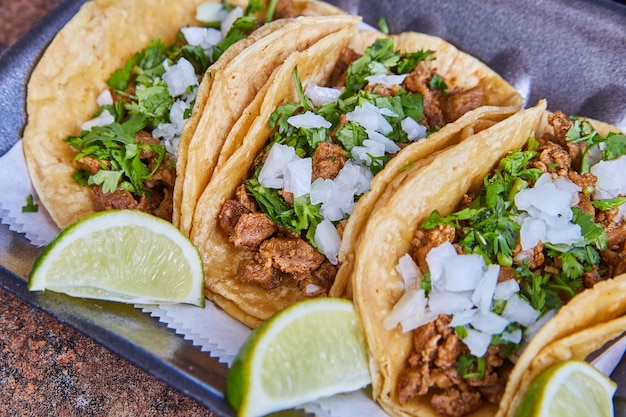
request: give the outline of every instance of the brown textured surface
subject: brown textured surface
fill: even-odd
[[[46,314],[32,307],[8,292],[0,289],[0,416],[57,416],[61,417],[86,416],[213,416],[208,410],[189,398],[172,389],[92,340]],[[0,0],[0,51],[11,45],[60,0]]]

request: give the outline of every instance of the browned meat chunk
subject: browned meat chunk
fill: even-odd
[[[248,212],[253,212],[258,211],[257,204],[253,197],[248,193],[245,184],[241,184],[236,190],[236,200],[244,206],[250,211]]]
[[[345,86],[345,82],[346,74],[348,68],[352,63],[354,61],[360,57],[360,56],[357,52],[350,48],[343,48],[333,70],[330,81],[329,86],[337,87],[341,87]]]
[[[262,257],[272,260],[272,265],[284,272],[291,274],[299,274],[309,272],[318,268],[325,259],[323,255],[307,242],[302,239],[279,238],[275,237],[264,241],[260,246],[259,252]]]
[[[567,150],[553,142],[548,142],[540,148],[539,160],[547,166],[549,172],[554,172],[561,176],[566,176],[571,167],[572,160]]]
[[[249,250],[257,250],[263,241],[273,235],[277,231],[277,226],[275,222],[268,218],[266,214],[261,212],[254,213],[245,213],[241,215],[235,226],[232,234],[230,235],[229,240],[237,247]]]
[[[274,16],[275,19],[284,18],[293,18],[298,16],[293,6],[293,0],[277,0]]]
[[[481,86],[477,86],[468,90],[453,92],[444,97],[444,101],[443,112],[447,123],[454,122],[466,113],[484,104],[484,93]]]
[[[347,153],[341,146],[328,142],[322,142],[318,144],[312,159],[312,181],[318,178],[327,179],[334,179],[345,164],[347,160]]]
[[[96,211],[100,211],[116,209],[134,209],[149,213],[153,210],[154,206],[144,193],[138,202],[128,190],[118,189],[110,193],[104,193],[101,186],[92,186],[92,193],[94,200],[94,204]]]
[[[520,242],[518,243],[513,253],[513,261],[515,265],[522,265],[526,260],[530,268],[533,269],[537,268],[543,264],[545,260],[545,257],[543,253],[543,243],[539,242],[535,247],[524,251],[522,251]]]
[[[237,223],[242,215],[251,212],[244,205],[239,202],[235,200],[228,200],[224,202],[218,217],[219,223],[221,227],[229,236],[233,234]]]
[[[573,122],[561,111],[558,110],[551,114],[548,115],[548,122],[553,126],[554,130],[554,141],[564,146],[567,142],[566,138],[566,134]]]
[[[95,174],[102,169],[110,167],[110,161],[101,161],[91,156],[84,156],[75,161],[75,162],[78,169],[86,171],[91,174]]]
[[[274,289],[280,286],[281,280],[277,270],[270,265],[258,262],[253,259],[248,259],[241,262],[238,267],[237,277],[242,281],[257,284],[268,290]]]
[[[299,287],[306,296],[313,297],[326,296],[328,293],[334,281],[337,271],[337,267],[333,265],[326,259],[320,266],[311,273],[298,276],[294,276],[294,278],[299,279]]]
[[[482,402],[480,393],[475,391],[464,391],[456,389],[448,389],[442,393],[433,395],[431,402],[434,409],[438,415],[448,417],[459,417],[476,410],[481,406]]]
[[[440,90],[431,90],[429,86],[430,81],[435,73],[433,66],[429,61],[421,61],[414,69],[405,80],[404,84],[408,91],[421,94],[423,98],[424,116],[423,121],[428,128],[436,128],[445,125],[445,118],[441,106],[442,95]]]
[[[149,189],[153,189],[159,187],[165,187],[173,190],[174,184],[175,184],[176,174],[175,166],[169,158],[166,158],[156,170],[152,176],[153,177],[148,178],[143,181],[144,186]],[[152,161],[148,168],[151,170],[154,168],[152,166],[154,161]]]
[[[454,242],[456,234],[456,231],[452,225],[441,225],[429,230],[421,229],[416,230],[412,243],[414,250],[413,256],[419,268],[425,273],[428,269],[426,261],[426,256],[431,249],[436,247],[447,241],[450,242]]]

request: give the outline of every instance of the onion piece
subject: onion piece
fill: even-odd
[[[292,116],[287,119],[287,122],[294,127],[299,128],[313,129],[314,128],[329,128],[333,125],[321,116],[314,113],[310,111],[306,111],[305,113]]]
[[[115,120],[113,115],[109,111],[105,109],[96,117],[92,119],[81,124],[81,129],[84,131],[88,131],[97,126],[106,126],[112,124]]]
[[[341,94],[343,90],[336,88],[319,86],[314,83],[312,83],[306,86],[305,95],[312,101],[314,105],[318,106],[322,106],[328,104],[336,102]]]
[[[446,286],[444,287],[449,291],[457,292],[464,291],[474,291],[483,276],[485,268],[485,263],[483,257],[477,254],[467,254],[463,255],[453,256],[446,260],[443,266],[444,270]]]
[[[338,255],[341,242],[341,238],[335,226],[329,221],[325,219],[318,224],[315,231],[314,238],[316,244],[319,249],[333,265],[338,265]]]
[[[477,357],[483,357],[487,351],[491,341],[491,335],[475,330],[466,327],[467,336],[461,340],[466,344],[469,349],[471,354]]]
[[[259,174],[258,179],[261,185],[267,188],[281,189],[284,185],[284,171],[287,165],[291,162],[300,159],[296,154],[295,149],[291,146],[280,144],[273,145]]]
[[[294,197],[300,197],[310,193],[311,189],[312,167],[312,158],[302,158],[289,162],[285,168],[284,175],[284,190],[293,193]]]
[[[402,74],[398,75],[394,74],[378,74],[365,77],[369,84],[375,85],[376,84],[381,84],[387,87],[392,87],[395,85],[401,85],[409,74]]]
[[[189,61],[184,58],[180,58],[177,63],[170,66],[166,65],[165,64],[166,70],[162,77],[166,83],[170,94],[173,97],[177,97],[186,93],[188,87],[198,85],[198,79],[193,66]]]
[[[421,272],[417,266],[413,259],[409,254],[406,254],[400,258],[398,263],[396,267],[397,272],[402,276],[404,283],[404,287],[405,291],[409,291],[417,288],[417,283],[421,280],[422,276]]]
[[[526,327],[528,327],[534,323],[538,319],[540,312],[536,310],[524,300],[520,298],[519,294],[515,294],[508,299],[504,310],[502,313],[502,317],[512,322],[516,322]]]

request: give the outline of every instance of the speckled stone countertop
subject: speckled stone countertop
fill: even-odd
[[[211,412],[191,399],[174,390],[87,337],[0,288],[0,416],[72,417],[77,416],[214,416]],[[10,46],[24,33],[57,4],[60,0],[1,0],[0,5],[0,51]]]

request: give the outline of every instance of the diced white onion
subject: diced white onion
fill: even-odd
[[[384,135],[390,133],[393,129],[391,125],[382,115],[393,116],[397,116],[394,112],[388,109],[381,109],[368,102],[364,102],[361,106],[356,106],[354,110],[346,114],[347,120],[352,121],[362,126],[366,129],[370,129],[378,132]]]
[[[81,129],[85,131],[89,131],[96,126],[106,126],[112,124],[115,120],[113,116],[109,111],[105,109],[96,117],[88,121],[81,124]]]
[[[196,9],[196,20],[203,22],[209,22],[221,20],[222,4],[218,2],[207,2],[199,5]]]
[[[243,16],[243,10],[241,7],[237,6],[229,12],[227,14],[222,20],[221,27],[221,32],[222,38],[225,38],[228,32],[232,26],[235,21],[239,18]]]
[[[304,128],[308,129],[317,128],[329,128],[333,125],[325,119],[320,115],[318,115],[310,111],[305,112],[305,113],[292,116],[287,119],[287,122],[291,125],[297,128]]]
[[[291,162],[299,159],[294,148],[287,145],[279,144],[275,144],[271,149],[261,170],[258,178],[261,185],[268,188],[281,189],[284,185],[284,172],[287,165]]]
[[[520,298],[517,293],[509,298],[502,314],[502,317],[512,322],[516,322],[526,327],[528,327],[536,321],[540,313],[524,300]]]
[[[317,84],[311,83],[306,87],[305,91],[305,95],[317,106],[321,106],[332,103],[336,102],[341,94],[343,90],[336,88],[318,86]]]
[[[302,158],[289,162],[286,167],[284,174],[284,190],[293,193],[294,197],[299,197],[310,193],[311,189],[312,167],[312,158]]]
[[[487,268],[476,288],[471,298],[473,303],[482,311],[486,312],[490,311],[491,306],[495,290],[497,284],[500,267],[498,264],[492,264],[487,266]]]
[[[442,314],[453,315],[468,310],[472,309],[473,305],[471,298],[471,292],[460,292],[438,291],[431,291],[429,294],[429,307],[432,312],[436,314]]]
[[[621,196],[626,195],[626,181],[622,172],[626,172],[626,157],[623,156],[617,159],[606,161],[601,161],[591,167],[591,173],[597,177],[597,182],[595,187],[594,196],[595,199],[609,199]],[[622,204],[619,208],[615,221],[619,222],[623,219],[626,213],[626,204]]]
[[[471,354],[475,356],[480,357],[484,356],[490,344],[491,340],[491,335],[475,330],[467,328],[467,336],[461,340],[467,345],[469,349]]]
[[[406,254],[400,258],[398,263],[396,269],[403,279],[404,283],[404,287],[405,291],[409,291],[415,289],[422,276],[421,272],[417,266],[413,259],[409,254]]]
[[[549,174],[543,174],[536,182],[534,187],[518,192],[514,199],[517,208],[526,211],[527,215],[521,215],[517,221],[521,224],[520,239],[522,250],[531,249],[541,241],[548,243],[563,244],[575,244],[581,237],[580,228],[570,222],[573,216],[571,206],[572,202],[577,201],[579,188],[568,179],[562,178],[554,182]]]
[[[369,139],[376,142],[382,143],[384,146],[384,151],[387,153],[396,154],[401,148],[394,142],[386,137],[382,134],[374,130],[366,129],[366,133]]]
[[[407,117],[401,121],[401,128],[407,133],[409,141],[416,141],[426,137],[427,133],[426,127],[420,124],[411,117]]]
[[[198,79],[193,66],[189,61],[182,57],[177,63],[170,66],[166,65],[165,64],[166,70],[163,75],[163,79],[166,83],[171,96],[176,97],[180,96],[186,93],[188,87],[198,85]]]
[[[342,168],[335,179],[316,179],[311,186],[310,197],[311,203],[316,204],[322,204],[321,211],[325,219],[332,221],[337,221],[343,219],[347,215],[351,214],[356,204],[355,197],[369,190],[371,181],[373,177],[371,173],[367,168],[360,166],[349,160]]]
[[[449,242],[445,242],[440,245],[430,250],[426,256],[426,260],[431,276],[431,286],[435,289],[442,289],[446,287],[445,280],[444,265],[448,262],[450,258],[458,256],[455,247]]]
[[[499,334],[503,332],[504,330],[510,323],[507,319],[495,313],[488,311],[478,311],[470,323],[474,329],[478,330],[491,335]]]
[[[99,94],[99,95],[96,100],[96,103],[100,106],[108,105],[112,105],[113,103],[113,99],[110,90],[106,89]]]
[[[333,224],[329,221],[325,219],[318,224],[315,231],[314,238],[316,244],[319,249],[333,265],[338,265],[338,255],[341,242],[341,237]]]
[[[176,100],[171,109],[170,110],[170,123],[160,123],[152,132],[152,136],[162,139],[168,153],[169,153],[176,158],[179,139],[187,119],[185,117],[185,113],[190,107],[189,103],[181,100]]]
[[[365,77],[369,84],[381,84],[387,87],[391,87],[395,85],[401,85],[409,74],[402,74],[398,75],[392,74],[388,75],[384,74],[378,74]]]
[[[436,315],[427,310],[428,299],[425,294],[425,291],[421,289],[415,289],[405,292],[403,295],[395,304],[390,314],[384,319],[383,324],[386,329],[390,330],[401,324],[403,332],[409,331],[435,319]]]
[[[520,344],[522,340],[523,336],[522,330],[520,329],[516,329],[511,332],[506,332],[502,333],[501,338],[503,340],[512,343],[516,344]]]
[[[185,38],[188,44],[194,46],[199,46],[206,51],[220,42],[222,38],[221,33],[219,30],[213,28],[195,27],[185,27],[180,29]]]
[[[478,311],[477,309],[471,309],[462,311],[453,315],[452,321],[450,323],[450,327],[465,326],[471,322]]]
[[[357,163],[364,164],[368,167],[372,161],[372,157],[381,157],[385,155],[385,144],[369,139],[363,140],[362,146],[354,146],[351,151],[351,155]]]
[[[518,293],[520,289],[518,282],[514,279],[510,279],[505,281],[497,283],[494,294],[493,299],[496,300],[508,300],[513,294]]]
[[[444,265],[444,271],[446,283],[445,288],[449,291],[457,292],[464,291],[474,291],[484,274],[485,264],[483,256],[475,254],[454,256],[447,259]]]

